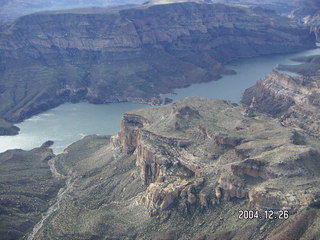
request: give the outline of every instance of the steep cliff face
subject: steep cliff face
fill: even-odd
[[[154,112],[150,114],[152,110],[138,110],[133,113],[129,113],[124,116],[121,130],[117,136],[113,138],[114,145],[120,147],[127,154],[136,156],[136,164],[140,171],[140,177],[147,189],[142,195],[141,200],[145,205],[150,215],[159,215],[162,211],[172,208],[177,208],[184,212],[192,212],[199,208],[204,209],[212,208],[223,201],[231,201],[235,199],[248,199],[255,207],[280,209],[284,207],[289,208],[295,211],[303,205],[309,206],[312,202],[305,202],[301,199],[318,192],[313,188],[310,193],[303,194],[304,189],[296,190],[297,194],[291,194],[291,187],[281,187],[283,178],[290,178],[294,181],[315,173],[311,166],[318,167],[318,154],[307,146],[296,145],[295,132],[283,128],[275,121],[259,115],[254,118],[246,117],[240,108],[229,103],[221,101],[213,101],[191,98],[190,99],[163,107],[160,113]],[[300,98],[291,96],[290,100],[305,102]],[[307,165],[307,169],[300,168],[300,161]],[[286,86],[290,87],[290,81],[288,77]],[[234,125],[229,121],[236,118]],[[265,190],[271,189],[277,185],[275,190]],[[279,75],[274,71],[275,76]],[[291,87],[296,86],[292,83]]]
[[[145,125],[149,123],[150,122],[146,119],[142,118],[141,116],[124,114],[122,123],[121,124],[121,130],[117,138],[113,138],[113,141],[115,146],[119,146],[119,145],[123,147],[123,151],[128,154],[133,153],[136,148],[137,148],[140,135],[140,129]]]
[[[318,8],[315,12],[315,13],[310,16],[307,17],[307,24],[311,26],[311,30],[316,36],[317,41],[320,42],[320,12],[319,8],[320,6],[318,6]]]
[[[307,29],[303,29],[286,18],[281,17],[270,11],[251,7],[233,7],[220,4],[201,4],[189,2],[183,3],[159,5],[150,5],[122,10],[100,10],[94,9],[39,13],[21,17],[13,23],[2,25],[0,31],[0,47],[1,51],[0,62],[0,113],[2,118],[12,122],[20,121],[35,114],[68,101],[74,102],[85,100],[94,103],[102,103],[128,101],[160,104],[165,101],[160,99],[159,94],[169,92],[176,88],[184,87],[194,83],[216,80],[223,74],[231,72],[224,69],[222,64],[233,59],[275,53],[291,52],[313,47],[314,39]]]
[[[293,77],[286,75],[281,74],[275,71],[272,72],[272,73],[257,82],[256,85],[246,90],[244,94],[242,99],[242,103],[260,112],[264,112],[275,116],[284,112],[291,106],[294,105],[295,101],[296,100],[301,102],[306,100],[303,95],[299,94],[300,93],[300,89],[299,85],[295,82]]]
[[[311,138],[288,127],[284,127],[276,120],[257,113],[252,117],[248,117],[244,108],[226,101],[202,99],[193,97],[160,107],[135,110],[124,115],[120,132],[114,137],[89,136],[69,146],[63,153],[53,157],[52,161],[59,176],[69,180],[54,205],[56,207],[42,223],[42,228],[36,228],[33,235],[34,239],[126,239],[130,240],[147,239],[195,240],[204,239],[277,239],[287,235],[292,239],[317,239],[320,214],[318,207],[320,202],[319,181],[319,141]],[[255,216],[257,211],[259,216],[246,219],[240,212],[252,209]],[[289,211],[284,218],[280,211]],[[277,219],[270,217],[270,210]]]
[[[281,51],[281,46],[285,46],[287,51],[294,50],[298,47],[305,48],[312,46],[312,40],[304,30],[299,28],[287,19],[279,16],[271,11],[258,8],[244,8],[228,6],[221,4],[200,4],[187,2],[176,4],[170,4],[141,7],[118,11],[104,10],[81,10],[54,12],[47,12],[25,16],[20,18],[12,24],[5,25],[3,30],[2,49],[9,50],[13,48],[17,49],[29,46],[48,47],[54,46],[63,49],[69,48],[93,50],[120,48],[135,48],[150,44],[168,45],[175,50],[185,50],[194,46],[182,45],[182,40],[186,44],[195,39],[202,40],[196,48],[211,50],[219,45],[231,43],[233,39],[224,39],[228,42],[216,41],[231,34],[233,38],[251,37],[251,44],[258,44],[258,40],[262,41],[271,47],[275,47],[272,52]],[[249,54],[262,54],[270,48],[266,47],[259,49],[252,49]],[[232,56],[226,56],[226,58],[239,57],[239,52],[245,52],[238,49]],[[214,44],[204,40],[205,35],[212,39],[217,38]],[[281,44],[279,38],[284,38],[289,42]],[[295,37],[293,32],[304,34],[300,37]],[[248,44],[248,40],[243,39],[242,45]],[[223,56],[215,56],[219,60],[223,60]],[[217,33],[219,27],[223,32]],[[259,32],[259,37],[253,34]],[[181,42],[179,44],[171,44],[175,42]],[[275,24],[276,19],[280,21]],[[239,29],[246,30],[245,33]]]
[[[274,71],[266,77],[258,81],[256,85],[246,90],[243,96],[242,101],[249,109],[270,114],[279,118],[282,124],[286,126],[290,126],[301,130],[313,136],[318,137],[320,136],[319,110],[319,98],[320,94],[319,85],[319,75],[308,76],[292,77],[288,75],[277,73],[279,72]]]
[[[303,5],[299,7],[301,8],[297,8],[291,12],[288,16],[293,19],[300,23],[310,27],[310,29],[315,35],[318,41],[320,40],[319,29],[320,31],[320,10],[319,12],[320,5],[318,1],[308,1]]]

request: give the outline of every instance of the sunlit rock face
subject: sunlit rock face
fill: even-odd
[[[301,169],[300,160],[306,164],[318,166],[317,159],[319,155],[315,150],[296,141],[300,137],[292,130],[283,128],[276,120],[269,119],[257,113],[254,118],[245,116],[243,109],[228,102],[195,98],[189,98],[156,110],[137,110],[124,116],[119,134],[113,138],[114,147],[120,147],[125,154],[134,155],[136,159],[136,164],[140,172],[140,179],[147,189],[141,196],[141,200],[151,216],[157,215],[170,208],[177,208],[184,212],[194,211],[198,208],[203,209],[208,209],[224,201],[232,201],[236,199],[249,199],[251,203],[257,207],[269,207],[298,209],[303,204],[313,204],[301,200],[300,194],[308,198],[301,189],[292,195],[291,190],[280,187],[282,178],[290,178],[306,176],[314,169]],[[278,190],[267,190],[276,183],[280,184]]]
[[[290,126],[303,131],[310,135],[320,138],[319,111],[319,98],[320,94],[319,83],[319,77],[316,72],[308,71],[308,65],[304,65],[301,69],[296,66],[290,66],[289,69],[294,70],[303,74],[308,74],[309,76],[294,77],[274,71],[264,78],[258,81],[256,85],[246,90],[242,99],[242,103],[249,107],[257,111],[269,114],[278,117],[281,122],[284,126]],[[316,56],[309,58],[300,58],[308,60],[315,69],[319,69],[319,65],[315,60],[319,58]]]
[[[119,134],[112,136],[88,136],[77,142],[70,145],[63,153],[56,156],[49,154],[51,142],[44,143],[41,148],[28,152],[16,150],[0,155],[0,161],[4,163],[3,172],[29,159],[31,155],[40,152],[41,171],[51,176],[50,180],[59,180],[62,186],[57,198],[51,198],[55,211],[47,205],[43,205],[42,214],[32,207],[26,215],[38,214],[34,221],[40,221],[42,217],[48,216],[39,229],[31,230],[35,223],[29,223],[28,228],[16,224],[10,216],[10,226],[36,239],[90,239],[91,235],[98,239],[160,239],[166,236],[179,240],[192,239],[225,239],[229,236],[250,239],[280,239],[287,235],[292,239],[316,239],[318,232],[320,194],[319,189],[319,141],[295,128],[281,124],[278,120],[256,112],[251,116],[246,116],[246,108],[224,101],[191,97],[165,106],[135,110],[124,114]],[[20,168],[19,175],[15,176],[15,187],[23,187],[25,174],[33,173],[28,167]],[[28,188],[33,189],[41,183],[41,188],[46,192],[51,181],[28,181]],[[245,220],[241,212],[247,210],[258,211],[258,216]],[[1,202],[3,209],[10,212],[16,208],[9,209],[5,202]],[[1,192],[2,199],[12,199],[11,195]],[[9,183],[8,176],[4,174],[2,182]],[[279,219],[270,219],[270,210]],[[286,218],[279,216],[280,211],[286,211]],[[52,172],[45,165],[48,158]],[[19,202],[18,198],[14,194],[14,201]]]

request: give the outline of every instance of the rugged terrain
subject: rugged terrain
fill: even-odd
[[[282,0],[267,0],[263,1],[259,0],[211,0],[216,3],[221,3],[235,5],[235,4],[240,5],[245,5],[258,6],[264,8],[273,10],[281,14],[285,14],[290,12],[305,5],[307,1],[305,0],[294,0],[290,1]]]
[[[68,101],[74,102],[85,100],[94,103],[103,103],[124,101],[145,102],[156,104],[167,102],[159,97],[159,93],[167,93],[176,88],[184,87],[194,83],[216,80],[223,74],[233,73],[224,69],[223,64],[233,59],[267,54],[289,52],[310,48],[314,46],[314,35],[306,28],[299,26],[288,18],[278,16],[272,11],[254,7],[235,7],[218,4],[212,4],[187,2],[182,3],[159,5],[149,5],[121,10],[87,9],[40,13],[24,16],[13,22],[0,26],[0,115],[2,126],[7,126],[1,133],[15,133],[15,129],[10,129],[10,124],[21,121],[33,115]]]
[[[246,109],[226,101],[204,99],[193,97],[160,107],[135,110],[124,115],[119,133],[112,137],[101,137],[89,136],[69,146],[64,153],[56,156],[50,160],[61,177],[68,180],[57,201],[55,210],[47,214],[41,226],[30,236],[34,239],[206,239],[319,239],[319,210],[320,192],[319,187],[320,165],[319,144],[318,140],[302,131],[282,126],[279,121],[256,112],[249,115]],[[258,210],[261,218],[247,220],[239,219],[239,210]],[[278,218],[281,210],[289,210],[288,219],[264,219],[264,210],[273,210]]]
[[[281,64],[277,65],[276,69],[282,71],[293,72],[302,75],[306,77],[304,81],[309,82],[312,80],[307,78],[313,77],[314,81],[317,81],[320,75],[320,56],[318,55],[312,55],[314,56],[310,56],[304,57],[306,56],[293,58],[291,60],[296,62],[300,64],[292,65],[283,65]]]
[[[290,1],[284,0],[268,0],[264,1],[256,0],[212,0],[212,2],[217,3],[221,3],[235,5],[241,5],[258,6],[264,8],[273,10],[278,13],[282,15],[286,16],[294,20],[299,24],[310,27],[311,31],[315,33],[319,42],[320,38],[320,11],[319,13],[320,6],[320,2],[317,0],[294,0]]]
[[[290,126],[305,132],[318,138],[320,137],[319,108],[320,84],[320,76],[319,72],[320,68],[319,56],[311,56],[307,57],[301,57],[293,59],[302,63],[298,65],[279,65],[277,69],[295,72],[302,75],[296,76],[291,76],[274,71],[264,78],[258,81],[256,85],[246,90],[243,96],[242,101],[248,108],[249,111],[257,111],[269,114],[279,119],[284,126]]]
[[[2,0],[0,3],[0,23],[3,22],[13,21],[14,20],[21,16],[33,13],[42,11],[55,10],[59,10],[77,8],[93,7],[96,8],[119,7],[119,5],[123,6],[124,5],[128,5],[141,4],[145,1],[141,0],[93,0],[89,1],[77,0],[54,0],[56,1],[48,0]]]
[[[51,142],[49,142],[40,147],[27,152],[20,150],[10,150],[0,154],[0,161],[1,165],[0,174],[0,240],[18,239],[22,238],[26,232],[31,231],[35,224],[40,221],[44,212],[46,212],[51,203],[50,200],[55,197],[64,183],[52,175],[48,162],[54,155],[49,147]]]
[[[88,136],[68,147],[62,154],[56,155],[52,153],[50,140],[32,151],[12,150],[0,154],[0,239],[133,239],[171,240],[254,239],[320,239],[320,166],[319,139],[320,135],[319,108],[320,101],[318,55],[295,59],[303,64],[296,66],[278,66],[278,69],[295,71],[305,76],[293,77],[274,71],[245,92],[243,99],[244,107],[226,101],[205,99],[194,97],[159,107],[141,109],[126,113],[123,117],[120,132],[115,136]],[[19,130],[10,124],[19,121],[37,113],[67,101],[75,102],[85,100],[95,103],[127,101],[162,103],[158,95],[193,83],[218,79],[221,74],[231,73],[222,66],[232,59],[274,53],[295,51],[313,46],[314,36],[288,19],[280,17],[271,11],[255,7],[234,7],[217,4],[183,3],[163,5],[147,4],[141,7],[122,10],[78,10],[40,13],[23,17],[12,23],[0,27],[0,115],[0,134],[14,134]],[[251,210],[255,212],[251,219],[241,219],[241,210]]]
[[[313,1],[314,4],[310,4],[310,5],[298,8],[292,11],[288,16],[293,19],[302,24],[310,27],[311,31],[315,33],[318,43],[320,40],[320,3],[318,2]]]

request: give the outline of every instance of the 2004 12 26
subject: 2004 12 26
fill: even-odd
[[[238,219],[244,220],[257,219],[261,219],[274,220],[276,219],[285,220],[289,218],[289,211],[287,210],[262,210],[264,211],[256,210],[239,210],[238,213]]]

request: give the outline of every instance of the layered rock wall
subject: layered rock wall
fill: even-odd
[[[294,77],[274,71],[266,77],[258,81],[256,85],[246,90],[242,99],[242,103],[248,107],[253,108],[257,111],[270,114],[279,118],[283,125],[290,126],[303,130],[313,136],[319,137],[319,123],[318,119],[319,115],[318,105],[320,89],[319,88],[319,76],[305,77],[307,76]],[[252,106],[252,101],[254,98],[254,106]]]
[[[124,114],[123,119],[121,123],[121,128],[119,133],[117,136],[117,138],[113,138],[113,142],[115,146],[122,146],[123,150],[125,153],[129,154],[133,153],[138,146],[138,143],[140,135],[140,129],[142,128],[149,123],[148,120],[140,116],[131,114]]]
[[[293,194],[292,185],[287,189],[280,183],[284,177],[299,182],[299,178],[304,176],[318,174],[315,170],[318,166],[317,159],[319,155],[313,150],[303,145],[303,141],[298,141],[295,132],[288,131],[275,121],[270,119],[261,121],[262,116],[258,114],[253,118],[242,115],[242,109],[227,102],[222,101],[212,108],[206,105],[208,111],[202,109],[195,113],[195,107],[181,105],[176,103],[165,106],[163,111],[157,116],[146,114],[141,110],[136,113],[129,113],[124,116],[119,134],[113,138],[113,145],[121,148],[124,154],[134,156],[135,163],[139,170],[139,177],[146,190],[139,198],[151,216],[159,215],[170,209],[178,209],[183,213],[188,214],[196,211],[214,208],[216,204],[221,204],[238,199],[247,199],[250,203],[259,208],[281,208],[286,207],[292,209],[311,205],[313,201],[304,200],[317,193],[314,189],[308,193],[303,193],[300,189],[298,194]],[[241,128],[225,122],[230,121],[230,116],[245,124],[241,124]],[[284,80],[287,87],[284,92],[297,85],[289,78]],[[203,117],[209,110],[213,112],[211,117]],[[180,131],[184,131],[185,138],[178,138]],[[197,104],[198,99],[189,99],[191,104]],[[187,128],[183,128],[185,119],[189,120]],[[181,126],[177,128],[172,128],[172,122]],[[298,94],[290,99],[302,99]],[[218,108],[225,109],[222,114]],[[235,135],[235,131],[243,132]],[[224,131],[222,126],[228,126]],[[278,72],[273,74],[278,77]],[[287,194],[281,194],[282,190]]]
[[[291,52],[314,47],[314,38],[307,29],[302,28],[288,19],[269,11],[255,8],[233,7],[221,4],[212,4],[187,2],[182,3],[159,5],[145,5],[140,7],[118,10],[99,10],[91,9],[38,13],[22,17],[11,23],[0,26],[0,90],[0,117],[12,122],[17,122],[68,101],[75,102],[86,100],[92,103],[104,103],[130,101],[143,103],[160,104],[167,102],[161,99],[159,94],[170,92],[174,89],[188,86],[193,83],[205,82],[219,79],[221,74],[233,72],[224,69],[223,64],[233,59],[276,53]]]

